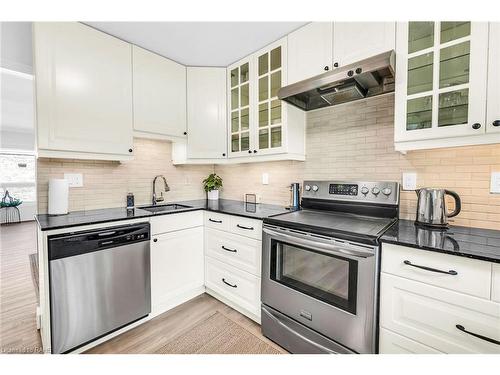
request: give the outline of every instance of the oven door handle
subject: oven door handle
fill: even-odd
[[[296,236],[278,232],[267,228],[263,228],[263,232],[273,237],[274,238],[283,240],[288,242],[292,244],[296,244],[315,249],[320,249],[324,252],[330,254],[344,256],[348,255],[349,256],[360,258],[368,258],[374,256],[374,252],[360,250],[356,250],[348,248],[343,248],[337,245],[323,243],[319,241],[314,241],[307,239],[300,238]]]
[[[265,314],[280,326],[286,330],[290,333],[296,336],[310,344],[327,353],[333,354],[337,354],[335,352],[328,348],[302,335],[291,328],[289,327],[278,318],[265,309],[262,309],[261,312]]]

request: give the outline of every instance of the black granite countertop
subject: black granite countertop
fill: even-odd
[[[282,206],[275,205],[246,203],[242,201],[220,199],[216,201],[202,199],[196,200],[173,202],[169,202],[164,204],[178,204],[190,206],[182,209],[154,213],[141,209],[140,206],[130,211],[125,208],[113,208],[71,212],[65,215],[52,215],[44,214],[36,215],[36,219],[41,230],[43,231],[67,228],[83,225],[96,224],[116,221],[154,217],[155,216],[200,210],[204,210],[258,219],[263,219],[268,217],[285,213],[290,211]]]
[[[399,220],[397,223],[387,230],[381,238],[381,242],[389,243],[413,247],[419,249],[449,254],[500,263],[500,231],[494,230],[475,228],[456,226],[451,226],[446,230],[442,231],[430,229],[415,225],[413,221],[407,220]]]

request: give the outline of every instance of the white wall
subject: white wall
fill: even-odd
[[[32,73],[32,22],[0,22],[0,66],[8,69],[30,74]]]

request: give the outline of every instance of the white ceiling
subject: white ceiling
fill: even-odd
[[[95,28],[152,51],[188,66],[227,66],[274,41],[305,24],[307,22],[84,22]]]

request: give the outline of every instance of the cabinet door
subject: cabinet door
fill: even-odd
[[[333,33],[332,29],[333,25],[331,22],[313,22],[289,34],[287,38],[288,50],[288,84],[294,83],[314,76],[325,72],[332,69],[332,59]]]
[[[253,71],[254,67],[253,62],[250,58],[247,58],[227,68],[228,102],[228,110],[229,116],[228,123],[229,144],[228,151],[230,157],[247,156],[252,153],[251,148],[251,124],[254,119],[251,110],[253,103],[251,103],[253,87]]]
[[[227,153],[226,134],[226,68],[213,68],[187,67],[187,121],[188,127],[187,154],[188,158],[225,158]]]
[[[203,243],[203,227],[197,227],[159,235],[154,235],[151,244],[151,289],[152,307],[153,313],[165,311],[179,303],[187,295],[194,290],[204,285],[204,266]]]
[[[127,43],[79,23],[34,23],[34,47],[37,102],[37,129],[39,149],[74,152],[123,155],[131,155],[133,142],[132,131],[132,83],[131,46]]]
[[[277,98],[277,91],[286,84],[286,73],[285,62],[287,61],[286,38],[274,43],[262,50],[257,52],[254,56],[256,71],[255,111],[257,120],[255,129],[253,132],[255,143],[253,152],[260,155],[274,154],[284,152],[286,141],[283,137],[286,133],[284,128],[286,123],[286,104]]]
[[[486,69],[488,34],[488,24],[479,22],[410,22],[397,24],[397,40],[395,134],[395,141],[404,141],[454,137],[485,133],[486,99]]]
[[[184,137],[186,130],[186,69],[183,65],[133,45],[133,71],[134,113],[134,130],[158,135],[180,137]]]
[[[489,24],[490,35],[489,36],[489,52],[488,75],[488,86],[487,109],[487,132],[500,132],[500,22],[493,22]]]
[[[395,49],[395,44],[396,36],[395,32],[396,24],[393,22],[335,22],[333,25],[333,60],[335,65],[342,66],[347,65],[372,56],[391,50]]]

